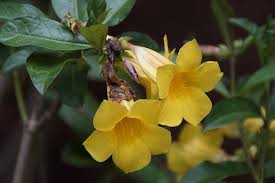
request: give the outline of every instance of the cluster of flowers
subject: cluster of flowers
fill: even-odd
[[[165,38],[165,52],[164,56],[150,49],[143,47],[129,44],[131,58],[129,60],[137,73],[140,84],[142,84],[146,90],[146,99],[130,100],[124,100],[117,102],[110,100],[104,100],[99,107],[93,119],[93,123],[96,130],[92,133],[88,139],[83,143],[86,149],[96,161],[101,162],[106,160],[111,156],[115,164],[126,173],[140,170],[150,163],[151,155],[155,155],[167,153],[168,161],[168,166],[175,172],[182,174],[185,168],[184,162],[188,162],[188,166],[206,160],[216,160],[216,154],[220,153],[219,147],[222,142],[220,132],[214,133],[202,133],[201,128],[199,124],[202,120],[210,111],[212,107],[211,101],[205,93],[212,90],[223,75],[217,62],[213,61],[208,61],[201,64],[202,56],[202,52],[196,40],[188,41],[179,51],[175,63],[171,61],[175,51],[169,52],[166,36]],[[171,132],[162,126],[174,127],[181,124],[182,119],[192,125],[186,125],[180,135],[180,141],[171,144]],[[195,152],[204,152],[204,155],[194,153]],[[186,144],[191,144],[192,147],[187,148]],[[179,161],[176,157],[185,157]],[[194,154],[198,157],[192,158]],[[199,151],[194,148],[199,147]]]

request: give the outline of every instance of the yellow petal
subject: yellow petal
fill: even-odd
[[[106,100],[104,100],[99,107],[94,117],[94,119],[93,121],[95,129],[102,131],[108,131],[112,130],[117,123],[125,117],[128,112],[128,111],[125,107],[120,104],[111,102]]]
[[[201,89],[202,91],[207,92],[211,91],[216,85],[223,75],[223,74],[220,70],[219,64],[217,62],[211,61],[207,61],[209,62],[205,62],[199,66],[196,70],[198,72],[198,76],[196,82],[195,80],[195,85]]]
[[[275,120],[273,119],[270,123],[269,128],[272,132],[275,132]]]
[[[89,153],[96,161],[101,162],[102,162],[108,159],[112,154],[114,150],[115,145],[113,143],[112,137],[112,133],[110,132],[101,132],[96,130],[87,138],[83,144]]]
[[[202,57],[202,53],[200,48],[196,40],[195,39],[193,40],[188,42],[184,45],[182,47],[179,51],[178,56],[176,60],[177,65],[181,66],[185,70],[187,71],[195,68],[199,66],[201,62]]]
[[[151,152],[151,154],[156,155],[169,152],[168,151],[171,143],[171,136],[170,131],[169,131],[164,128],[157,126],[146,125],[141,138],[142,138],[143,142],[148,146]]]
[[[159,95],[160,99],[166,98],[168,95],[170,87],[170,85],[174,77],[176,70],[176,65],[172,64],[167,64],[169,65],[165,65],[158,68],[157,73],[157,77],[156,79],[159,91]]]
[[[172,171],[176,173],[184,174],[187,171],[191,168],[186,162],[185,156],[183,155],[187,154],[184,152],[184,147],[179,143],[175,142],[171,144],[169,151],[167,154],[167,160],[168,168]]]
[[[244,121],[243,125],[245,129],[251,133],[254,133],[259,132],[260,128],[264,125],[264,123],[263,119],[259,118],[248,118]]]
[[[150,151],[146,145],[140,140],[136,139],[136,140],[129,144],[118,144],[117,148],[113,154],[112,158],[115,164],[126,173],[134,172],[143,168],[149,164],[151,160],[151,156]]]
[[[200,123],[203,118],[211,111],[212,105],[211,101],[205,93],[200,90],[196,88],[188,87],[185,88],[185,89],[181,91],[181,96],[183,104],[182,112],[183,116],[184,119],[191,124],[195,126],[199,123]]]
[[[162,108],[159,117],[159,122],[160,124],[172,127],[177,126],[182,122],[183,106],[182,100],[179,99],[175,97],[172,97],[168,96],[168,97],[162,100]]]
[[[158,117],[160,110],[160,104],[161,104],[159,100],[152,100],[144,99],[140,99],[136,101],[131,108],[130,112],[128,113],[127,117],[131,118],[135,118],[139,119],[144,122],[157,125],[158,123]]]
[[[192,139],[197,137],[197,136],[201,134],[202,127],[200,125],[196,126],[191,125],[187,124],[182,128],[182,129],[179,135],[179,141],[183,144],[187,143],[192,140]]]

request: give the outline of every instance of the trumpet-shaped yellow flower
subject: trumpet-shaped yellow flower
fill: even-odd
[[[146,75],[149,79],[157,85],[159,99],[162,99],[162,109],[159,120],[161,125],[174,126],[179,125],[183,119],[192,124],[197,125],[210,111],[212,107],[212,103],[205,93],[211,91],[215,86],[222,76],[223,74],[220,70],[218,62],[208,61],[201,64],[202,53],[195,39],[184,45],[180,50],[175,64],[163,56],[152,50],[143,47],[133,46],[133,48],[136,58],[134,61],[141,69],[142,73]]]
[[[222,131],[218,130],[210,131],[211,132],[202,133],[200,126],[195,127],[191,125],[186,125],[181,132],[179,136],[179,141],[172,143],[169,151],[167,155],[167,160],[168,168],[177,175],[177,179],[178,179],[195,166],[201,163],[206,160],[216,162],[220,161],[225,160],[225,154],[220,147],[223,141]]]
[[[115,164],[126,173],[135,171],[143,168],[151,161],[151,154],[154,155],[160,154],[168,152],[171,141],[171,136],[169,131],[163,128],[158,126],[157,118],[159,111],[159,101],[155,100],[149,100],[141,99],[134,102],[123,101],[119,104],[104,100],[100,106],[94,117],[93,123],[96,130],[90,135],[87,140],[83,143],[86,149],[95,160],[99,162],[102,162],[106,160],[111,156]]]

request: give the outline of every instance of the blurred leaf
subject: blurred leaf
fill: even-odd
[[[258,31],[258,27],[256,23],[255,25],[255,23],[250,21],[246,18],[230,18],[229,22],[232,23],[232,24],[242,28],[250,33],[254,34],[255,33]]]
[[[9,56],[5,62],[2,67],[3,72],[6,73],[12,72],[13,70],[17,69],[26,64],[26,61],[29,56],[38,48],[34,47],[25,47],[15,52],[11,55]]]
[[[74,17],[75,17],[80,20],[85,22],[88,21],[88,17],[87,8],[88,4],[87,0],[51,0],[53,8],[60,19],[62,20],[66,14],[67,15],[69,13]]]
[[[221,94],[225,97],[229,97],[230,95],[229,91],[228,90],[222,81],[218,82],[218,83],[215,88],[215,91],[219,92]]]
[[[211,183],[220,181],[226,178],[231,176],[235,176],[244,175],[249,173],[249,168],[243,163],[236,162],[232,162],[228,161],[229,162],[215,163],[205,162],[197,166],[190,171],[181,179],[180,183]]]
[[[40,94],[44,94],[45,93],[47,89],[58,75],[61,71],[65,64],[65,60],[64,59],[51,56],[41,55],[32,55],[34,56],[30,56],[27,60],[26,67],[33,84]]]
[[[129,41],[132,42],[134,44],[141,46],[143,46],[149,48],[153,50],[158,51],[160,50],[158,43],[149,36],[146,34],[138,32],[124,32],[126,33],[122,33],[119,37],[127,36],[128,37],[133,38]]]
[[[240,92],[239,92],[241,95],[244,94],[258,85],[263,84],[270,81],[275,79],[275,63],[271,63],[261,68],[253,74],[243,86],[240,90]]]
[[[220,30],[225,42],[230,49],[232,50],[233,46],[232,39],[233,41],[233,32],[232,28],[229,24],[228,19],[229,21],[229,18],[234,16],[234,13],[232,8],[228,2],[227,0],[212,0],[211,3],[211,5],[212,11],[216,19]]]
[[[6,45],[11,46],[17,47],[29,45],[32,45],[55,50],[79,50],[86,49],[91,47],[90,45],[84,42],[75,36],[62,24],[58,22],[45,18],[21,17],[23,18],[18,18],[10,21],[6,23],[1,27],[0,32],[0,42]]]
[[[31,5],[27,4],[18,3],[12,2],[1,2],[0,0],[0,20],[5,20],[5,21],[14,19],[19,17],[30,16],[37,17],[41,17],[45,16],[39,9]]]
[[[275,175],[275,159],[273,159],[269,160],[269,161],[265,163],[265,177],[267,178],[274,177]]]
[[[86,60],[88,64],[90,67],[88,74],[88,78],[91,80],[98,81],[102,81],[102,82],[104,81],[102,76],[101,73],[101,67],[99,63],[100,56],[98,55],[90,55],[86,57]]]
[[[62,160],[69,165],[81,168],[91,167],[96,165],[98,163],[94,160],[93,160],[86,150],[82,144],[67,144],[64,148],[62,154]]]
[[[107,26],[103,24],[99,24],[97,25],[93,25],[89,27],[82,27],[80,28],[80,32],[83,37],[87,39],[88,42],[100,52],[104,51],[103,50],[104,43],[105,43],[108,32],[108,26]]]
[[[273,85],[271,96],[270,107],[270,117],[271,119],[275,118],[275,86]]]
[[[88,0],[88,9],[87,9],[89,17],[89,24],[98,24],[102,23],[105,19],[108,13],[108,11],[106,9],[107,5],[105,0]]]
[[[223,127],[233,122],[240,122],[244,119],[248,117],[258,117],[262,116],[260,110],[256,104],[250,100],[245,98],[237,97],[235,98],[231,98],[225,99],[217,103],[209,114],[205,120],[203,124],[204,128],[205,131],[209,130]]]
[[[64,121],[81,139],[82,140],[86,139],[91,133],[93,130],[92,120],[95,113],[97,109],[100,104],[98,100],[92,95],[86,95],[84,102],[84,104],[82,108],[74,108],[66,105],[62,105],[59,111],[59,115]]]
[[[106,0],[108,13],[103,23],[108,25],[110,26],[114,26],[118,24],[124,20],[128,15],[133,7],[136,1],[134,0]]]
[[[9,48],[1,44],[0,45],[0,70],[2,73],[2,67],[4,63],[9,56],[10,51]]]
[[[77,107],[82,106],[84,101],[84,97],[87,91],[88,85],[87,77],[88,69],[87,65],[84,60],[80,59],[68,59],[70,60],[66,60],[65,64],[63,67],[57,80],[57,87],[59,95],[62,101],[62,103],[66,104],[70,106]]]
[[[132,177],[139,182],[146,183],[167,183],[171,182],[170,179],[168,172],[152,164],[149,165],[143,169],[139,171],[130,174],[131,178]]]

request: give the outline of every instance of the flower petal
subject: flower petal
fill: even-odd
[[[164,128],[157,126],[146,125],[143,133],[141,139],[142,137],[143,142],[148,146],[150,150],[153,155],[159,155],[157,154],[167,153],[169,149],[171,142],[171,135],[170,131],[169,131]]]
[[[149,164],[151,160],[151,155],[149,150],[147,146],[140,140],[137,139],[130,144],[118,144],[117,148],[112,157],[115,164],[126,173],[127,173],[139,170],[143,168]]]
[[[216,85],[223,75],[223,74],[220,70],[219,64],[217,62],[211,61],[207,61],[200,65],[196,70],[198,73],[198,75],[195,85],[201,89],[202,91],[207,92],[211,91]]]
[[[170,126],[171,127],[178,126],[182,121],[182,117],[183,103],[181,99],[179,98],[169,96],[163,100],[162,101],[162,107],[161,111],[159,115],[159,123],[162,125]]]
[[[144,122],[156,125],[158,125],[158,117],[160,110],[160,106],[161,104],[159,100],[152,100],[144,99],[140,99],[136,101],[131,108],[130,112],[128,113],[127,117],[131,118],[135,118],[139,119]]]
[[[174,77],[176,70],[176,65],[172,64],[167,64],[169,65],[166,65],[159,67],[157,71],[157,75],[156,79],[159,91],[159,95],[160,99],[166,98],[168,96],[170,85]]]
[[[196,126],[191,125],[187,124],[181,129],[181,131],[179,135],[179,140],[181,143],[182,144],[188,143],[190,141],[194,138],[198,138],[196,137],[202,133],[201,131],[202,129],[200,125]]]
[[[193,40],[188,42],[184,45],[182,47],[179,51],[178,56],[176,60],[177,65],[183,67],[183,69],[187,71],[195,68],[199,66],[201,62],[202,57],[202,53],[200,48],[196,40],[195,39]]]
[[[96,161],[101,162],[102,162],[108,159],[112,154],[114,150],[114,146],[112,138],[112,133],[110,132],[101,132],[96,130],[85,140],[83,144],[89,153]]]
[[[183,117],[186,121],[195,126],[199,123],[200,123],[203,118],[210,112],[212,108],[212,104],[211,101],[206,94],[199,89],[191,87],[186,87],[185,89],[181,91],[181,97],[183,101],[183,107],[182,111]]]
[[[104,100],[99,107],[94,117],[94,119],[93,121],[95,129],[102,131],[108,131],[112,130],[115,125],[127,115],[128,111],[125,107],[120,104],[111,102],[106,100]]]

